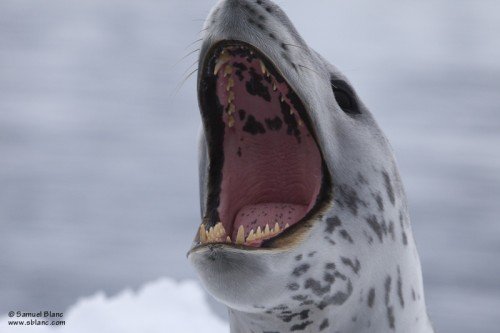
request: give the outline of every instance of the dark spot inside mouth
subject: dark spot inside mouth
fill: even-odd
[[[300,134],[301,134],[299,129],[298,128],[298,124],[296,119],[292,113],[291,115],[291,110],[292,110],[289,104],[284,101],[280,101],[280,106],[284,121],[287,126],[287,134],[295,136],[297,140],[297,142],[301,142]]]
[[[281,129],[283,121],[278,117],[276,117],[272,119],[265,119],[266,124],[269,130],[275,131],[279,131]]]
[[[269,92],[269,88],[265,85],[262,82],[264,78],[262,75],[257,74],[253,68],[251,68],[249,72],[251,76],[250,80],[246,83],[246,88],[248,93],[254,96],[258,96],[262,97],[265,101],[270,102],[271,100],[271,96]]]
[[[243,128],[243,131],[247,132],[253,135],[262,134],[266,133],[265,129],[263,125],[263,124],[256,120],[254,116],[253,115],[249,115],[245,124]]]

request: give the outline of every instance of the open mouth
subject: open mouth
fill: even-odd
[[[303,223],[318,214],[327,202],[330,194],[330,178],[307,113],[303,103],[276,68],[259,50],[243,42],[225,41],[217,44],[208,52],[202,65],[199,83],[199,97],[209,154],[208,187],[205,215],[196,240],[198,245],[221,243],[250,249],[273,247],[273,241],[298,230]]]

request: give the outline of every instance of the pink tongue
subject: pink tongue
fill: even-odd
[[[236,239],[238,229],[241,225],[245,227],[245,239],[253,228],[255,233],[260,225],[262,231],[264,231],[268,223],[270,230],[274,229],[276,223],[280,225],[280,230],[284,230],[287,223],[290,226],[302,219],[307,212],[307,206],[287,203],[263,203],[261,204],[243,206],[237,214],[234,222],[232,239]]]

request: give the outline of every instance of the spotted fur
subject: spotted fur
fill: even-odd
[[[426,311],[420,265],[411,230],[405,195],[391,148],[369,111],[354,93],[359,113],[349,114],[341,109],[332,91],[331,82],[342,81],[353,91],[345,77],[304,42],[282,10],[269,0],[222,0],[214,7],[205,24],[201,58],[218,41],[226,39],[242,41],[257,47],[272,60],[295,92],[288,97],[295,107],[300,107],[299,98],[306,106],[328,169],[332,175],[333,196],[327,210],[304,227],[305,235],[292,246],[281,249],[246,251],[220,245],[209,245],[190,253],[189,258],[196,268],[206,289],[217,299],[229,307],[231,333],[352,332],[433,332]],[[257,135],[267,131],[286,130],[300,141],[302,134],[291,119],[285,119],[291,105],[282,105],[284,117],[257,122],[247,110],[238,110],[238,117],[245,122],[245,131]],[[205,138],[202,133],[200,148],[200,176],[201,208],[204,213],[209,163]],[[269,97],[261,76],[254,74],[247,86],[247,91],[264,99]],[[242,80],[245,64],[238,64],[236,74]]]

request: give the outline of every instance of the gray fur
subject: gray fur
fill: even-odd
[[[351,332],[433,332],[426,312],[420,264],[411,230],[404,191],[390,145],[369,111],[356,96],[362,114],[354,116],[348,115],[341,110],[333,96],[330,79],[347,80],[339,71],[306,45],[282,10],[270,1],[224,0],[217,3],[205,23],[201,60],[213,44],[224,39],[240,40],[253,45],[267,55],[306,105],[329,171],[332,176],[333,195],[328,212],[317,217],[306,237],[296,246],[286,249],[261,249],[246,251],[222,245],[210,245],[192,250],[189,256],[208,292],[229,307],[231,333]],[[209,161],[205,138],[202,132],[200,143],[200,187],[202,216],[205,210]]]

